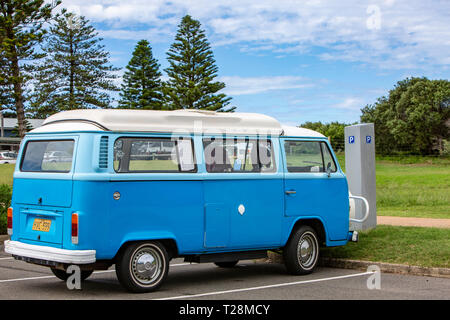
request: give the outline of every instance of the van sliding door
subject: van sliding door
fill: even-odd
[[[250,138],[214,139],[209,138],[203,140],[203,146],[207,174],[204,179],[205,215],[205,230],[204,247],[209,248],[223,248],[234,249],[274,247],[281,243],[281,226],[283,215],[283,184],[282,173],[277,173],[277,164],[272,150],[279,147],[278,142],[269,140],[259,140]]]

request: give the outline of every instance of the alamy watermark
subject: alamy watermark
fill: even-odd
[[[75,30],[79,30],[81,27],[81,23],[79,17],[77,17],[77,15],[73,13],[69,13],[69,14],[66,19],[70,30],[75,31]]]
[[[368,277],[367,282],[367,288],[370,290],[375,290],[373,289],[380,290],[381,288],[381,271],[379,266],[375,265],[371,265],[367,268],[367,272],[372,272],[373,274]]]
[[[366,12],[369,16],[366,21],[366,25],[367,29],[372,30],[380,30],[381,28],[381,10],[379,6],[375,5],[369,5],[366,10]]]
[[[69,290],[75,290],[73,289],[80,290],[81,288],[81,270],[79,266],[75,265],[71,265],[67,268],[66,272],[69,276],[66,281],[66,285]]]

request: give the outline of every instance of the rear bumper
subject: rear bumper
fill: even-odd
[[[32,245],[16,241],[8,240],[4,242],[5,248],[5,252],[13,255],[19,257],[35,259],[52,262],[71,264],[88,264],[96,262],[96,250],[70,250],[37,245]]]

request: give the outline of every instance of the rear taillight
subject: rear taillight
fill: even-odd
[[[71,222],[71,235],[72,243],[74,244],[78,244],[78,236],[79,224],[78,215],[77,213],[73,213],[72,215]]]
[[[13,210],[10,206],[7,210],[7,231],[8,235],[12,235],[13,219]]]

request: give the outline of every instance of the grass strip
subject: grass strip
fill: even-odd
[[[339,247],[332,247],[322,248],[321,253],[322,258],[323,257],[358,260],[403,264],[424,267],[433,267],[450,268],[450,229],[414,227],[407,227],[380,225],[373,229],[361,232],[359,242],[355,243],[351,242],[345,246]]]

